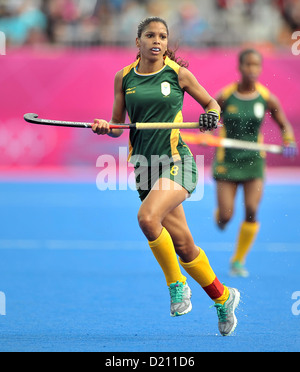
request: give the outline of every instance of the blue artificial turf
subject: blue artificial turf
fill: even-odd
[[[215,205],[215,190],[213,184],[206,184],[203,200],[184,204],[188,221],[196,243],[205,250],[219,279],[227,285],[236,287],[241,291],[242,299],[237,315],[239,324],[233,336],[225,338],[218,334],[216,311],[204,291],[188,276],[188,281],[192,289],[193,312],[178,318],[169,317],[169,294],[161,271],[139,229],[136,216],[140,203],[135,191],[99,191],[93,183],[17,183],[1,182],[0,187],[0,290],[6,296],[6,316],[0,316],[0,351],[89,351],[112,352],[184,352],[217,351],[300,351],[300,317],[292,313],[293,300],[292,294],[300,290],[300,231],[298,209],[300,203],[299,186],[267,184],[259,215],[261,229],[247,263],[251,276],[247,279],[234,279],[228,276],[228,263],[235,243],[239,225],[243,217],[242,194],[238,194],[236,213],[225,232],[218,231],[213,220]]]

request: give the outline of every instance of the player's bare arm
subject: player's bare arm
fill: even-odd
[[[199,122],[200,131],[204,132],[208,130],[210,131],[216,129],[220,118],[220,113],[221,109],[215,99],[211,97],[207,91],[201,86],[196,78],[190,71],[183,67],[179,71],[179,83],[182,89],[188,93],[192,97],[202,106],[206,113],[200,115]]]
[[[294,133],[293,129],[284,112],[282,108],[279,100],[275,95],[271,94],[268,103],[268,108],[272,116],[272,117],[279,126],[282,132],[283,136],[287,136],[295,138],[294,137]]]
[[[297,156],[298,152],[297,144],[295,138],[294,132],[292,126],[288,120],[284,112],[278,99],[275,95],[271,94],[268,103],[268,109],[270,110],[272,117],[279,126],[281,130],[282,138],[284,146],[283,149],[283,156],[288,157],[293,157]]]
[[[220,106],[221,112],[220,114],[222,115],[222,111],[224,110],[225,105],[225,101],[223,96],[221,92],[219,92],[216,96],[216,100],[219,106]]]
[[[123,133],[123,129],[110,129],[109,124],[118,123],[124,123],[125,121],[126,113],[124,93],[122,87],[123,71],[121,70],[115,75],[114,86],[114,99],[112,117],[109,123],[105,120],[97,119],[94,120],[93,131],[99,135],[103,135],[107,134],[111,137],[119,137]]]
[[[215,110],[219,112],[221,109],[215,99],[211,97],[207,91],[202,87],[194,75],[190,71],[183,67],[179,71],[179,83],[182,89],[186,91],[190,95],[203,107],[206,112],[210,110]]]

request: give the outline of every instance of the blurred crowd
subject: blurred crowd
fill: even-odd
[[[0,0],[0,31],[5,33],[8,47],[16,47],[24,45],[42,45],[86,47],[102,45],[134,46],[137,26],[140,20],[148,16],[160,16],[168,22],[171,34],[171,41],[181,46],[199,47],[220,46],[237,46],[248,42],[257,43],[269,43],[277,46],[288,45],[291,41],[291,34],[296,30],[300,30],[300,0]]]

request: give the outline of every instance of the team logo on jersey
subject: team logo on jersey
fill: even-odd
[[[230,104],[232,105],[228,105],[226,109],[227,112],[231,114],[238,113],[238,107],[236,105]]]
[[[130,94],[135,94],[136,92],[136,87],[132,87],[134,88],[130,88],[126,89],[126,93],[127,95]]]
[[[265,113],[265,109],[263,104],[259,102],[258,102],[254,104],[254,112],[255,116],[259,119],[262,119],[263,118]]]
[[[161,91],[164,96],[169,96],[171,92],[171,88],[170,83],[166,82],[163,82],[161,85]]]

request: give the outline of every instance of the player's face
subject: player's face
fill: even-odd
[[[141,56],[144,57],[155,60],[163,57],[167,49],[168,43],[168,35],[167,30],[164,24],[159,22],[151,22],[143,32],[140,38],[137,38],[136,41],[137,46],[140,50]]]
[[[257,81],[261,73],[262,69],[262,63],[261,58],[258,54],[254,53],[250,53],[244,57],[244,59],[239,68],[244,82],[253,83]]]

